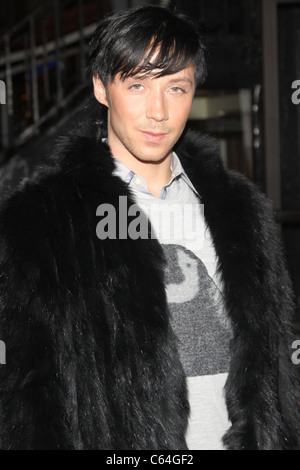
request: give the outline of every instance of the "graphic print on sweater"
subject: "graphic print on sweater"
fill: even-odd
[[[168,303],[171,315],[171,321],[173,329],[179,341],[179,352],[186,375],[190,377],[205,375],[212,375],[229,371],[229,350],[230,334],[223,311],[222,294],[211,277],[202,261],[191,251],[181,245],[171,244],[162,244],[167,262],[166,271],[166,287]]]

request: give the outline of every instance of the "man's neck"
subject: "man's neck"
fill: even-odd
[[[171,176],[171,153],[162,160],[158,162],[145,162],[141,161],[134,157],[130,158],[119,157],[118,155],[114,155],[114,157],[126,166],[130,170],[142,177],[146,182],[148,191],[158,198],[162,187],[169,183]]]
[[[169,183],[171,176],[171,170],[170,166],[171,162],[171,154],[161,162],[157,163],[149,163],[137,162],[141,164],[136,166],[136,170],[129,168],[133,171],[141,176],[146,182],[148,191],[158,198],[161,191],[162,187]]]

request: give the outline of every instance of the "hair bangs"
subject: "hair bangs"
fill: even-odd
[[[136,54],[136,60],[131,63],[128,57],[124,62],[124,65],[119,70],[122,79],[136,75],[145,75],[152,74],[157,77],[163,76],[176,73],[183,69],[187,66],[193,64],[193,58],[186,54],[186,47],[177,47],[175,42],[168,44],[167,42],[154,40],[152,39],[149,46],[144,50]],[[133,58],[131,54],[131,59]]]

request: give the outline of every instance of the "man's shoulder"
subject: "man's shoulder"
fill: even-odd
[[[209,135],[196,130],[188,129],[176,145],[175,150],[179,156],[181,161],[186,165],[190,164],[195,166],[202,165],[213,165],[214,168],[218,167],[222,164],[219,152],[219,145],[217,139]]]
[[[77,187],[83,186],[87,186],[87,179],[93,179],[94,174],[100,175],[98,187],[101,186],[102,176],[105,177],[105,173],[112,173],[113,165],[110,158],[106,158],[109,153],[108,147],[102,143],[101,135],[97,130],[96,123],[78,123],[69,128],[66,133],[59,136],[56,140],[51,153],[47,160],[47,163],[42,164],[34,170],[30,177],[23,178],[20,184],[14,189],[9,191],[8,195],[3,197],[0,207],[0,216],[16,210],[25,211],[29,213],[36,210],[45,210],[58,202],[62,205],[68,195],[74,193]]]
[[[200,184],[209,186],[213,191],[217,193],[219,187],[222,192],[227,191],[242,191],[246,197],[256,197],[264,199],[263,193],[258,186],[251,181],[248,177],[237,171],[228,169],[224,164],[223,160],[220,154],[220,146],[218,140],[213,136],[194,130],[188,130],[176,147],[176,151],[184,168],[191,174],[191,178],[199,181]]]
[[[201,133],[197,131],[189,131],[178,147],[177,153],[187,174],[197,191],[204,205],[206,213],[210,213],[213,219],[216,213],[220,220],[225,220],[232,221],[231,225],[236,227],[236,221],[239,220],[242,227],[248,226],[251,233],[255,227],[257,233],[267,227],[274,229],[274,209],[272,203],[258,186],[243,174],[226,168],[220,156],[219,145],[216,139],[212,137]]]
[[[87,142],[79,144],[85,138],[72,129],[68,134],[61,136],[57,141],[47,162],[36,168],[30,177],[23,178],[21,182],[2,199],[0,206],[0,238],[2,245],[10,247],[14,251],[26,254],[26,251],[33,253],[37,251],[38,247],[47,241],[57,238],[59,231],[68,222],[68,215],[80,200],[79,182],[84,179],[84,167],[88,167]],[[93,174],[93,169],[88,170]]]
[[[74,179],[82,180],[86,174],[89,175],[93,173],[108,175],[113,171],[114,167],[113,159],[111,157],[110,151],[105,139],[105,133],[102,124],[96,120],[91,119],[85,122],[81,121],[71,126],[65,134],[59,136],[56,141],[50,160],[50,162],[59,167],[65,174],[72,175]]]

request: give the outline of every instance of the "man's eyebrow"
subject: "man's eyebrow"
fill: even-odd
[[[150,76],[147,74],[137,74],[135,75],[131,75],[127,77],[127,79],[132,80],[142,80],[147,78]]]
[[[176,78],[173,78],[169,80],[169,83],[186,82],[192,85],[194,84],[194,81],[191,79],[187,77],[180,77]]]
[[[159,77],[155,74],[138,74],[129,77],[127,78],[134,80],[144,80],[148,78],[152,78],[154,79]],[[173,83],[184,82],[194,85],[194,81],[193,80],[189,78],[184,76],[181,76],[177,78],[171,78],[169,81],[169,83]]]

